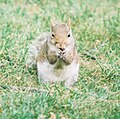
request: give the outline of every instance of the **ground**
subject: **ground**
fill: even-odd
[[[36,0],[0,0],[0,119],[49,119],[47,118],[56,119],[116,119],[120,118],[120,0],[68,0],[64,1],[56,0],[51,1],[49,0],[40,1]],[[80,57],[80,65],[79,80],[73,87],[69,89],[64,86],[63,83],[47,84],[43,84],[38,82],[36,70],[34,69],[27,69],[25,63],[26,54],[28,49],[27,48],[28,44],[35,38],[43,32],[50,31],[50,19],[53,18],[60,22],[65,21],[70,17],[72,24],[72,28],[75,39],[76,39],[77,47]],[[24,90],[15,90],[9,86],[22,87],[29,87]],[[31,88],[36,88],[36,91],[31,90]]]

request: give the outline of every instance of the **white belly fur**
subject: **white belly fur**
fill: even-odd
[[[53,82],[68,81],[72,82],[74,81],[71,81],[73,77],[73,80],[75,80],[74,82],[75,82],[77,81],[79,68],[79,62],[78,64],[73,61],[70,65],[64,66],[63,69],[54,69],[55,65],[51,65],[48,61],[47,61],[40,63],[39,61],[37,64],[38,76],[41,80],[42,79],[43,82]]]

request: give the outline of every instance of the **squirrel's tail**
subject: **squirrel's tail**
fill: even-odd
[[[32,42],[28,47],[28,53],[26,59],[26,66],[29,67],[36,66],[36,61],[39,50],[38,43],[38,41],[36,40]]]
[[[37,58],[38,54],[41,49],[41,48],[46,41],[46,40],[50,38],[50,33],[43,33],[42,36],[38,36],[28,47],[28,53],[26,59],[26,66],[29,67],[36,66],[37,64]]]

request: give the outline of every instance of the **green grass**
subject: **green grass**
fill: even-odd
[[[63,0],[52,0],[54,1],[46,0],[42,1],[34,0],[34,2],[31,0],[0,0],[0,85],[5,86],[11,86],[32,87],[44,90],[46,90],[40,93],[27,91],[17,91],[9,89],[9,90],[0,87],[0,119],[47,119],[51,117],[56,115],[57,119],[65,118],[74,119],[120,119],[120,0],[67,0],[63,2]],[[78,51],[80,55],[80,67],[79,80],[70,90],[64,87],[63,83],[49,84],[43,84],[38,82],[36,70],[34,69],[27,69],[25,65],[25,59],[27,51],[27,47],[30,41],[37,37],[41,32],[45,32],[50,30],[50,19],[54,17],[58,21],[65,21],[71,17],[73,33],[76,39]],[[91,55],[96,57],[95,61],[84,55],[85,51]]]

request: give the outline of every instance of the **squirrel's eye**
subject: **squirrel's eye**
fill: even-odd
[[[70,34],[68,34],[68,37],[70,37]]]
[[[54,34],[52,34],[52,37],[54,37]]]

